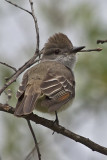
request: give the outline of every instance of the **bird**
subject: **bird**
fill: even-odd
[[[65,110],[66,108],[70,107],[75,96],[75,82],[74,71],[74,67],[76,63],[76,57],[78,52],[82,50],[86,46],[74,47],[73,45],[69,38],[64,34],[62,33],[56,33],[52,36],[51,36],[45,44],[44,47],[41,52],[42,53],[42,57],[40,63],[37,64],[32,67],[26,71],[22,79],[22,83],[20,85],[16,95],[18,100],[16,106],[14,114],[16,116],[24,116],[28,115],[32,113],[34,109],[45,113],[50,113],[50,114]]]

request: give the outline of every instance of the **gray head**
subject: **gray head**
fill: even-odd
[[[61,33],[58,33],[49,38],[47,43],[45,45],[42,53],[43,53],[42,61],[52,60],[53,61],[57,61],[64,64],[66,66],[71,69],[72,69],[76,61],[76,53],[83,49],[84,47],[85,46],[79,47],[73,47],[73,45],[71,41],[69,40],[67,36]]]

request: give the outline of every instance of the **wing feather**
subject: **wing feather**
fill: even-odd
[[[41,89],[44,95],[48,96],[50,99],[49,104],[50,102],[50,109],[52,105],[56,105],[56,107],[58,103],[58,106],[62,105],[62,103],[64,103],[68,101],[69,99],[74,97],[75,95],[75,90],[74,77],[72,77],[68,79],[63,75],[59,74],[57,74],[53,73],[53,74],[50,72],[48,72],[46,76],[41,85]]]

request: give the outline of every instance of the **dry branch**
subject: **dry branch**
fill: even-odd
[[[32,65],[34,61],[34,60],[39,56],[35,54],[31,59],[27,61],[24,65],[17,70],[17,73],[16,71],[14,75],[13,73],[13,75],[9,81],[0,89],[0,96],[2,92],[11,84],[16,81],[17,77],[28,68]]]
[[[35,143],[35,147],[37,150],[39,160],[41,160],[41,155],[38,144],[37,140],[32,127],[30,122],[31,121],[27,119],[27,122],[32,135]]]
[[[11,84],[16,81],[17,77],[28,68],[35,63],[35,59],[39,56],[40,59],[39,48],[39,30],[38,26],[37,19],[34,13],[33,4],[32,0],[29,0],[31,7],[31,11],[33,12],[30,12],[27,10],[21,7],[16,4],[14,4],[14,3],[7,0],[4,0],[7,2],[20,9],[25,11],[31,15],[32,15],[32,16],[34,20],[36,32],[37,38],[36,36],[37,40],[37,43],[35,53],[33,57],[29,60],[21,67],[16,71],[18,72],[16,72],[10,77],[8,82],[0,89],[0,96],[2,92]]]
[[[92,49],[84,50],[78,51],[81,52],[89,52],[98,51],[96,52],[102,51],[102,48],[95,48],[97,49]]]
[[[40,40],[39,35],[39,29],[36,16],[35,15],[34,11],[33,4],[32,0],[29,0],[31,8],[32,14],[32,18],[33,16],[35,26],[36,34],[36,41],[37,39],[36,48],[36,53],[40,54],[39,53],[39,38]]]
[[[62,126],[55,123],[52,122],[54,121],[48,120],[46,119],[38,116],[32,113],[32,114],[29,115],[25,117],[21,117],[27,120],[30,120],[36,123],[36,124],[40,124],[62,135],[82,144],[86,146],[92,150],[98,152],[102,154],[107,155],[107,148],[100,145],[92,141],[88,138],[86,138],[70,131],[71,130],[68,130]],[[12,114],[14,114],[14,108],[6,104],[1,104],[0,102],[0,111],[2,111]]]
[[[107,40],[97,40],[97,44],[102,43],[100,44],[107,43]]]
[[[29,11],[25,9],[14,3],[10,1],[6,0],[5,1],[18,8],[32,15],[33,14]]]
[[[0,64],[1,64],[7,67],[13,69],[16,73],[17,71],[18,70],[14,67],[6,63],[2,62],[0,62]]]

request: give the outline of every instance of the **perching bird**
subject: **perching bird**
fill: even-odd
[[[57,111],[62,110],[70,106],[75,96],[75,80],[73,70],[76,60],[76,53],[80,51],[84,48],[84,46],[78,47],[74,47],[71,42],[66,35],[65,35],[61,33],[58,33],[50,37],[48,41],[45,45],[42,51],[42,55],[43,55],[40,63],[36,65],[31,68],[24,74],[22,82],[17,93],[17,96],[18,100],[14,115],[19,116],[27,115],[33,112],[34,109],[38,110],[42,112],[51,113]]]

